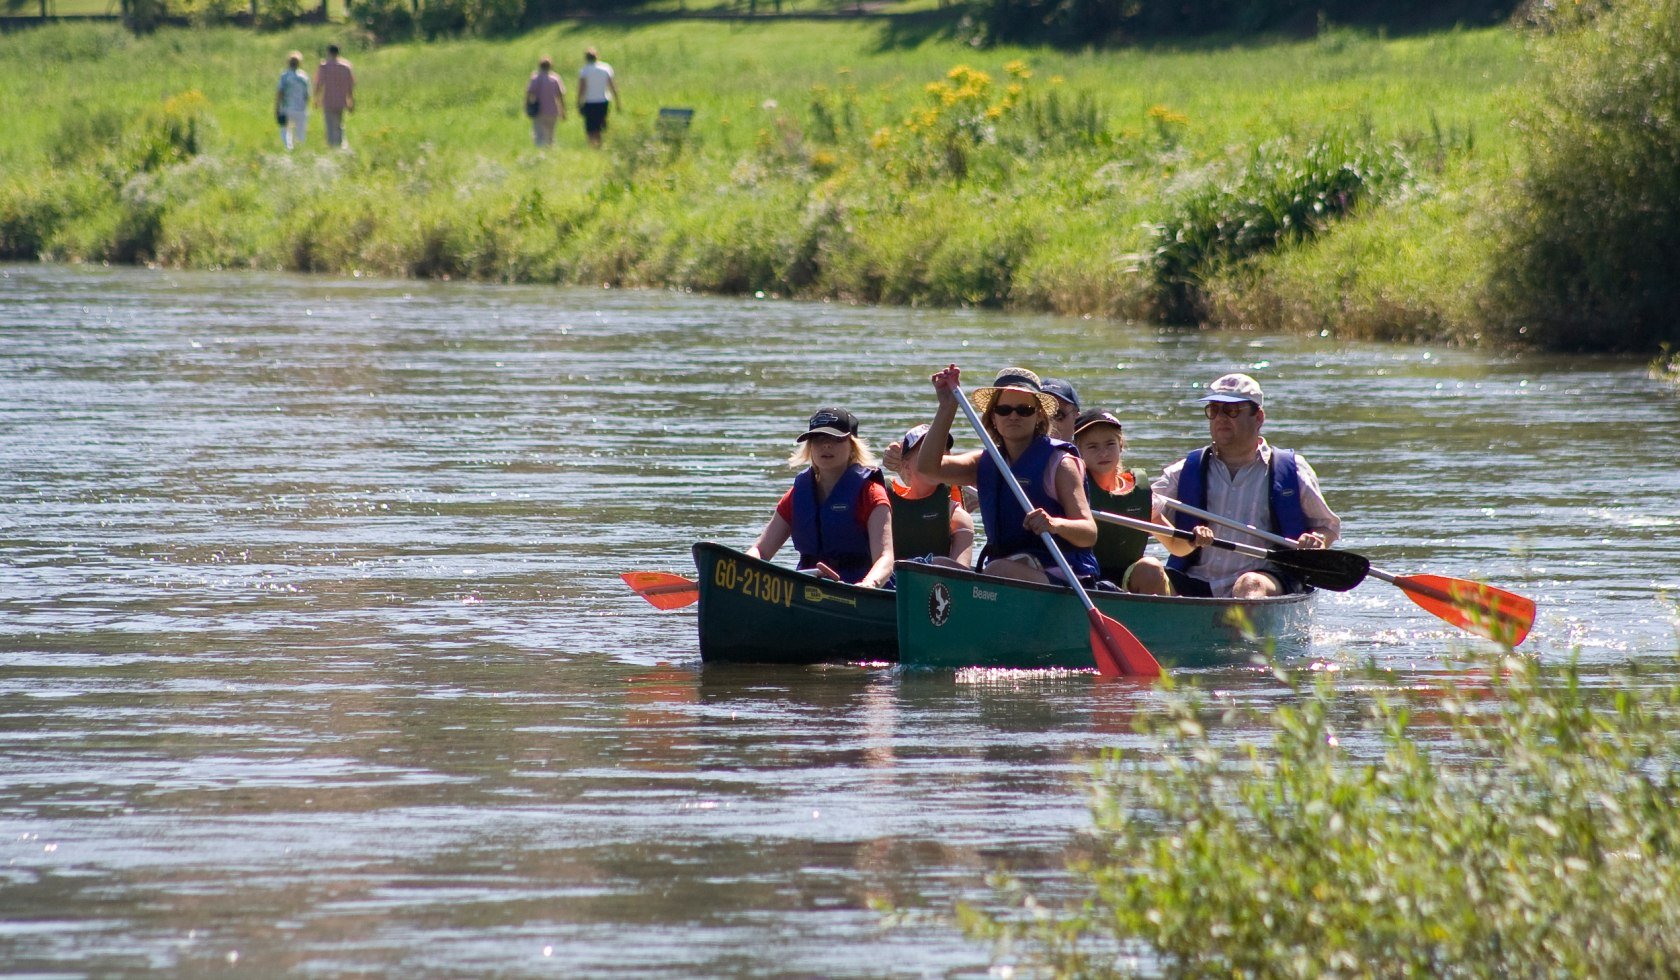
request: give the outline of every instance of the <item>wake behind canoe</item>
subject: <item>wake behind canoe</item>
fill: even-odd
[[[703,542],[693,545],[693,556],[698,569],[700,654],[703,662],[798,664],[857,661],[894,662],[898,659],[895,595],[892,591],[867,588],[826,580],[764,561],[716,543]]]
[[[901,561],[895,566],[898,594],[897,625],[901,664],[913,668],[952,669],[975,666],[1009,668],[1087,668],[1093,666],[1087,616],[1072,590],[978,575],[972,571]],[[1125,625],[1165,667],[1191,668],[1243,663],[1275,641],[1278,654],[1305,649],[1312,620],[1312,593],[1254,600],[1182,598],[1093,591],[1090,596],[1102,612]],[[1245,638],[1232,613],[1245,617],[1256,639]]]

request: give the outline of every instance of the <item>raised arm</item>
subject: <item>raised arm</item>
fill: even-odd
[[[930,379],[938,397],[938,407],[921,444],[925,447],[917,459],[919,473],[935,482],[956,486],[973,486],[978,478],[979,451],[956,455],[944,454],[933,451],[936,447],[947,445],[951,426],[958,409],[956,402],[960,373],[954,364],[933,375]]]

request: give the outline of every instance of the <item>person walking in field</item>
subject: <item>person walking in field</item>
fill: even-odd
[[[578,108],[583,118],[589,143],[593,147],[600,147],[612,99],[619,98],[612,66],[599,60],[596,48],[590,47],[585,51],[585,63],[580,72],[578,84]]]
[[[289,151],[302,144],[305,138],[310,96],[310,79],[301,69],[302,53],[293,50],[288,56],[288,67],[281,73],[276,91],[275,110],[284,148]]]
[[[340,58],[340,49],[336,44],[327,47],[327,59],[321,62],[316,71],[314,82],[316,104],[322,109],[328,146],[339,149],[344,146],[343,125],[343,113],[354,111],[354,74],[350,63]]]
[[[527,114],[531,117],[534,143],[538,147],[552,146],[557,121],[565,118],[565,90],[560,77],[553,70],[553,63],[550,57],[544,56],[540,59],[538,70],[531,76],[526,91]]]

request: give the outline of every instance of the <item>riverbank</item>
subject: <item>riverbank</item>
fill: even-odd
[[[323,26],[267,36],[229,29],[167,30],[141,39],[97,25],[54,25],[13,35],[0,55],[0,91],[15,109],[0,166],[0,250],[7,257],[533,282],[600,283],[934,306],[987,305],[1139,320],[1184,311],[1217,326],[1326,332],[1343,336],[1497,342],[1476,306],[1493,244],[1479,217],[1514,166],[1507,121],[1526,69],[1522,40],[1503,28],[1388,39],[1331,30],[1312,40],[1173,50],[1078,53],[1017,49],[973,50],[921,22],[882,21],[556,25],[516,39],[346,48],[361,81],[346,154],[325,151],[317,114],[304,152],[280,150],[270,89],[290,47],[315,54],[339,34]],[[553,53],[573,85],[573,61],[590,44],[617,67],[624,98],[603,153],[588,151],[574,115],[552,152],[531,149],[519,94],[538,53]],[[1234,240],[1212,237],[1162,266],[1160,224],[1189,240],[1211,228],[1241,226]],[[696,110],[686,133],[660,133],[655,118],[663,105]],[[1242,261],[1196,265],[1214,251]],[[1198,302],[1179,309],[1189,282]]]

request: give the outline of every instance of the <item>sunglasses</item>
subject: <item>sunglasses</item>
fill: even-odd
[[[1001,417],[1008,417],[1012,415],[1018,415],[1024,418],[1029,417],[1037,413],[1039,407],[1035,402],[1016,405],[995,405],[992,409],[993,413]]]
[[[1223,415],[1228,418],[1235,418],[1243,416],[1251,404],[1247,402],[1227,403],[1216,403],[1206,403],[1205,410],[1206,417],[1211,420]]]

